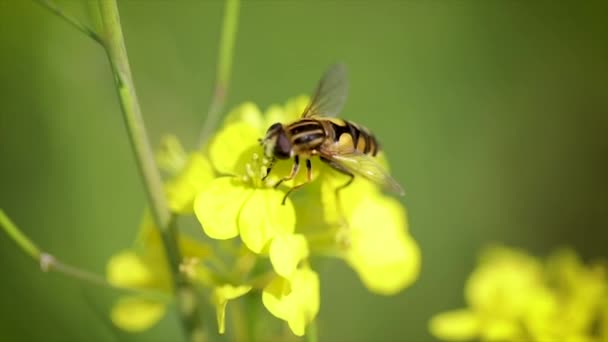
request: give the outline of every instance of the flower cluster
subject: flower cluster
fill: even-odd
[[[455,341],[475,340],[492,341],[608,341],[608,289],[607,268],[605,264],[584,265],[573,251],[565,249],[555,252],[544,263],[522,251],[503,247],[492,247],[482,255],[479,266],[471,275],[466,285],[465,297],[469,307],[439,314],[430,321],[430,332],[440,339]]]
[[[278,161],[269,175],[265,175],[269,164],[258,141],[275,121],[285,123],[296,119],[308,103],[308,97],[302,96],[289,101],[283,106],[274,105],[262,113],[254,103],[242,104],[229,113],[220,129],[204,148],[187,155],[175,137],[165,138],[159,156],[159,165],[174,175],[164,184],[170,208],[177,215],[195,215],[204,233],[193,237],[180,236],[181,253],[183,257],[182,271],[197,286],[211,290],[209,300],[216,308],[219,330],[224,333],[225,313],[228,302],[247,294],[261,293],[262,303],[271,314],[287,323],[295,335],[303,336],[307,326],[317,315],[320,305],[320,278],[311,265],[310,258],[314,255],[340,258],[353,268],[367,288],[376,293],[387,295],[396,293],[415,281],[419,272],[420,254],[417,244],[408,233],[405,210],[399,201],[383,194],[376,185],[358,178],[336,198],[335,189],[349,179],[317,160],[313,162],[313,181],[294,193],[282,204],[287,188],[305,181],[304,171],[275,189],[277,181],[289,173],[292,161]],[[145,219],[143,231],[143,248],[129,250],[113,257],[108,264],[108,280],[116,285],[159,290],[169,292],[171,285],[158,234],[146,227],[152,223]],[[156,299],[132,297],[120,299],[113,311],[112,319],[119,326],[132,331],[147,329],[162,317],[165,304]]]

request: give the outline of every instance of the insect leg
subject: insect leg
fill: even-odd
[[[265,181],[268,177],[269,176],[271,171],[274,166],[275,161],[273,158],[270,162],[270,163],[266,170],[266,174],[262,177],[262,181]]]
[[[337,171],[350,177],[348,181],[344,184],[340,186],[335,189],[335,195],[338,200],[339,197],[339,191],[345,188],[351,184],[354,181],[355,175],[343,166],[340,164],[332,160],[327,158],[321,157],[321,160],[329,165]]]
[[[277,182],[274,186],[274,188],[277,188],[282,182],[290,180],[294,178],[297,173],[299,169],[299,156],[296,155],[294,158],[294,163],[292,167],[292,169],[289,175],[288,176],[283,178]]]
[[[327,164],[337,171],[348,176],[349,176],[349,180],[345,183],[335,189],[336,204],[340,218],[341,218],[343,226],[346,227],[349,225],[346,219],[346,216],[342,207],[340,198],[339,193],[340,191],[348,186],[354,181],[355,175],[346,168],[337,162],[329,158],[325,157],[321,157],[320,159]],[[339,240],[346,240],[348,239],[343,237]],[[349,245],[346,242],[345,245]]]
[[[306,182],[296,185],[288,190],[288,191],[285,195],[282,201],[282,205],[284,205],[289,195],[294,191],[311,182],[312,180],[312,165],[310,159],[306,159],[306,161],[307,177]]]

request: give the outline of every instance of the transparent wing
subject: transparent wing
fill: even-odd
[[[377,160],[372,156],[355,151],[335,153],[324,154],[325,157],[339,166],[356,175],[359,175],[379,185],[386,190],[400,195],[404,195],[404,191],[400,185]]]
[[[334,117],[342,111],[348,94],[348,80],[346,68],[343,64],[335,64],[328,69],[320,80],[310,104],[306,108],[302,115],[303,118],[318,116],[330,117]]]

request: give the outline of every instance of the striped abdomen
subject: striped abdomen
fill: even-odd
[[[332,118],[325,120],[333,132],[329,137],[329,138],[333,139],[333,142],[345,147],[352,147],[359,152],[375,156],[379,150],[379,144],[375,137],[365,128],[350,121]]]
[[[327,119],[305,119],[299,120],[285,127],[286,130],[295,149],[299,152],[317,150],[321,145],[334,144],[338,144],[346,150],[352,147],[356,151],[374,156],[378,153],[379,145],[376,139],[367,129],[347,120],[337,119]]]

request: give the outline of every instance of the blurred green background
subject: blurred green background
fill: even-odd
[[[322,299],[319,327],[321,341],[432,340],[426,325],[432,314],[463,305],[463,285],[480,249],[488,243],[501,242],[542,255],[559,246],[573,246],[587,261],[608,256],[608,26],[606,2],[446,1],[368,1],[294,2],[246,1],[242,4],[228,107],[250,99],[264,107],[310,91],[325,67],[338,60],[348,64],[352,91],[343,116],[372,128],[387,150],[395,177],[405,186],[411,232],[422,248],[422,273],[414,286],[391,298],[370,294],[346,265],[333,260],[322,268]],[[73,264],[103,274],[107,258],[132,243],[145,200],[122,121],[108,61],[100,46],[30,1],[0,0],[0,105],[0,206],[44,249]],[[147,126],[155,146],[163,133],[176,133],[188,147],[194,147],[211,95],[223,3],[219,1],[131,1],[119,1],[130,59]],[[0,235],[0,340],[167,340],[177,332],[175,317],[170,317],[146,335],[130,335],[116,331],[107,323],[105,290],[82,284],[57,274],[45,274],[4,235]],[[68,0],[58,2],[68,11],[90,22],[84,1]]]

